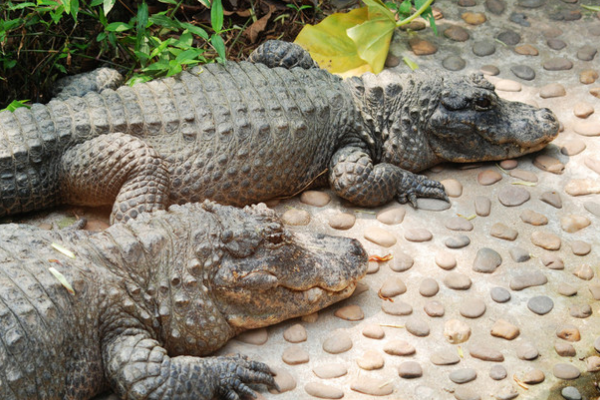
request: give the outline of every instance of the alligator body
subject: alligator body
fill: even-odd
[[[280,197],[289,197],[324,179],[337,194],[360,206],[377,206],[395,199],[416,204],[416,197],[447,198],[441,184],[414,173],[444,161],[465,162],[507,159],[540,150],[558,134],[558,123],[551,111],[500,99],[482,75],[462,76],[439,72],[400,75],[390,72],[343,80],[313,66],[308,54],[291,43],[269,42],[248,62],[205,65],[169,78],[50,102],[0,114],[0,215],[21,213],[62,203],[95,206],[113,203],[112,221],[128,220],[143,211],[163,209],[168,205],[208,199],[239,206]]]
[[[206,202],[172,207],[167,211],[147,213],[126,224],[115,224],[104,232],[92,235],[84,231],[46,231],[25,225],[7,224],[0,229],[0,398],[4,400],[86,400],[110,387],[122,399],[205,400],[216,398],[238,399],[237,395],[253,393],[245,384],[256,383],[275,385],[269,369],[265,364],[240,357],[202,357],[221,347],[237,333],[313,312],[349,296],[366,272],[367,256],[357,240],[320,235],[296,235],[286,231],[264,204],[243,209]],[[56,250],[57,245],[73,252],[73,257]]]

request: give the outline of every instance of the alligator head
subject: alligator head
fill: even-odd
[[[358,240],[313,233],[292,233],[283,227],[280,221],[265,207],[246,207],[242,212],[252,210],[253,218],[231,218],[220,222],[224,225],[221,236],[223,254],[209,284],[213,300],[228,323],[237,331],[271,325],[287,319],[312,313],[350,296],[354,291],[359,280],[366,274],[367,255]]]

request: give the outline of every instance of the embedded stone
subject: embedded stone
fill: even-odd
[[[556,352],[559,356],[564,357],[573,357],[576,355],[576,351],[572,344],[563,342],[556,342],[554,346]]]
[[[546,0],[519,0],[517,4],[521,7],[530,8],[538,8],[542,6],[546,3]]]
[[[461,305],[459,311],[461,315],[467,318],[478,318],[484,314],[486,310],[485,304],[482,300],[478,299],[469,299]]]
[[[414,261],[412,257],[404,253],[396,253],[390,263],[388,263],[389,267],[395,272],[403,272],[409,269],[414,265]]]
[[[589,89],[589,93],[595,97],[600,98],[600,87],[594,87]]]
[[[357,218],[353,215],[348,213],[338,213],[330,218],[328,222],[331,228],[339,230],[347,230],[353,227]]]
[[[480,70],[484,75],[493,76],[494,76],[498,75],[500,71],[499,70],[496,66],[492,65],[485,65],[481,67]]]
[[[469,348],[469,352],[472,357],[486,361],[500,362],[504,361],[504,357],[501,352],[486,346],[474,345]]]
[[[530,182],[534,182],[534,183],[538,181],[538,177],[532,172],[519,169],[515,169],[511,171],[510,170],[509,175],[512,177],[518,179],[522,181]]]
[[[546,61],[542,64],[543,68],[549,71],[558,71],[569,70],[573,68],[573,64],[570,60],[560,57],[556,57],[558,58],[553,58]]]
[[[439,351],[434,353],[430,356],[430,361],[435,365],[452,365],[456,364],[460,362],[460,358],[456,351],[448,350],[443,351]]]
[[[520,247],[514,247],[509,250],[511,257],[515,262],[519,263],[523,262],[528,261],[531,257],[528,250],[525,249]]]
[[[411,379],[420,377],[424,374],[422,368],[418,362],[414,361],[407,361],[402,363],[398,367],[398,372],[399,376],[405,379]]]
[[[539,352],[537,348],[530,343],[522,343],[517,347],[516,352],[518,358],[524,360],[530,361],[535,359],[539,356]]]
[[[353,345],[352,341],[349,335],[343,331],[339,330],[335,331],[326,338],[323,344],[323,350],[331,354],[337,354],[345,352],[351,349]]]
[[[505,10],[506,6],[503,0],[486,0],[484,4],[486,9],[487,10],[493,14],[498,15],[502,14]]]
[[[491,55],[495,53],[496,49],[496,47],[494,43],[490,41],[486,40],[480,40],[482,41],[478,41],[474,42],[472,49],[473,53],[479,57],[483,57]]]
[[[556,329],[556,333],[557,337],[566,340],[570,342],[578,342],[581,338],[578,328],[573,325],[569,324],[564,325],[560,326]]]
[[[453,319],[446,322],[444,326],[444,332],[443,334],[447,341],[453,344],[457,344],[462,343],[468,340],[471,334],[471,329],[464,321]]]
[[[372,323],[374,324],[369,324],[364,327],[362,331],[363,336],[373,339],[378,339],[376,340],[382,339],[385,337],[385,333],[382,327],[378,324]]]
[[[535,270],[536,271],[527,272],[516,276],[511,279],[510,286],[512,290],[518,291],[534,286],[539,286],[543,285],[547,283],[547,278],[542,272]]]
[[[457,216],[451,217],[445,221],[445,227],[450,230],[457,231],[469,231],[473,230],[473,226],[471,222],[465,218]]]
[[[511,170],[517,167],[518,165],[518,161],[514,159],[506,159],[508,160],[504,160],[500,161],[500,167],[505,170]]]
[[[554,38],[549,38],[546,43],[550,49],[554,50],[561,50],[567,46],[566,42],[560,39]]]
[[[375,226],[371,226],[366,228],[364,232],[364,238],[376,244],[387,248],[392,246],[397,243],[397,239],[392,234],[385,230]]]
[[[561,240],[558,236],[553,234],[549,232],[540,231],[536,231],[531,234],[531,242],[535,245],[544,249],[549,250],[555,251],[560,249],[561,245]]]
[[[468,236],[464,235],[460,235],[458,236],[450,237],[445,240],[444,244],[449,248],[453,249],[457,249],[465,247],[469,245],[470,244],[470,240]]]
[[[439,290],[439,286],[436,280],[432,278],[425,278],[421,283],[419,290],[419,292],[422,296],[427,297],[435,296],[438,292]]]
[[[407,331],[414,335],[419,337],[423,337],[428,336],[430,332],[430,328],[426,321],[425,321],[420,318],[412,316],[406,320],[405,325]]]
[[[442,251],[442,252],[437,253],[435,259],[435,263],[441,268],[446,270],[450,270],[456,267],[457,263],[455,257],[450,253]]]
[[[595,301],[596,300],[600,300],[600,284],[590,284],[589,286],[588,284],[588,289]]]
[[[577,305],[572,305],[569,310],[569,314],[573,317],[578,318],[587,318],[592,315],[592,310],[589,304],[575,304]]]
[[[364,314],[361,308],[357,305],[350,305],[340,308],[335,311],[334,315],[339,318],[350,321],[356,321],[364,319]]]
[[[277,384],[279,388],[279,392],[273,388],[270,388],[269,391],[271,393],[282,393],[290,391],[296,388],[297,384],[294,378],[286,369],[279,367],[270,367],[272,371],[275,375],[274,374],[274,379]]]
[[[421,210],[434,211],[443,211],[448,209],[451,207],[451,203],[440,199],[424,198],[417,198],[417,208]]]
[[[416,228],[414,229],[409,229],[405,231],[405,239],[412,242],[423,242],[431,240],[433,236],[432,234],[429,230],[422,228]]]
[[[567,400],[582,400],[582,398],[581,394],[577,388],[570,386],[566,386],[568,387],[564,387],[561,391],[561,395]]]
[[[438,49],[436,45],[429,41],[421,38],[415,37],[409,38],[409,45],[414,54],[419,56],[424,55],[430,55],[436,53]]]
[[[396,299],[394,302],[387,301],[383,301],[382,305],[382,309],[386,314],[393,315],[401,316],[410,315],[413,311],[412,307],[408,304],[404,302],[400,301]]]
[[[525,210],[521,213],[520,218],[523,222],[536,226],[546,225],[548,222],[548,218],[542,214],[536,212],[532,210],[528,209],[529,210]]]
[[[479,25],[485,23],[487,20],[485,14],[481,13],[466,12],[461,15],[461,17],[467,24],[472,25]]]
[[[573,131],[578,134],[584,136],[589,137],[600,136],[600,124],[592,122],[582,121],[576,121],[573,125]]]
[[[424,310],[428,316],[433,318],[438,317],[443,317],[445,313],[445,309],[442,303],[441,303],[437,301],[429,301],[424,305]]]
[[[490,378],[494,379],[495,380],[501,380],[506,378],[507,376],[507,372],[505,368],[501,365],[494,365],[490,370],[489,374]]]
[[[459,71],[465,68],[466,64],[466,61],[462,58],[458,56],[454,55],[453,55],[446,57],[442,62],[442,66],[446,69],[450,71]]]
[[[301,202],[315,207],[322,207],[328,204],[332,200],[329,194],[325,192],[310,190],[302,192],[300,199]]]
[[[405,293],[407,291],[407,287],[401,279],[397,277],[393,277],[393,278],[386,280],[382,285],[379,291],[380,297],[389,298]]]
[[[536,75],[534,70],[531,68],[527,66],[523,65],[515,65],[509,68],[511,69],[511,70],[515,76],[524,80],[530,81],[534,79]]]
[[[459,386],[454,392],[454,397],[458,400],[481,400],[481,396],[468,387],[463,386]]]
[[[284,331],[283,336],[285,340],[292,343],[296,343],[303,342],[307,340],[307,334],[306,330],[302,325],[298,324],[294,324],[294,325]]]
[[[591,280],[594,276],[594,272],[591,267],[587,264],[583,264],[576,268],[576,269],[573,273],[575,276],[583,280]]]
[[[445,36],[449,39],[456,41],[461,42],[467,41],[470,37],[470,36],[467,30],[457,25],[453,25],[448,28],[449,29],[444,30],[444,36]]]
[[[492,249],[483,247],[478,251],[474,261],[472,269],[477,272],[486,273],[493,273],[502,263],[502,258],[499,253]]]
[[[591,356],[587,358],[586,359],[586,368],[588,372],[596,372],[600,371],[600,357],[596,356]]]
[[[558,83],[553,83],[546,85],[541,88],[539,93],[540,97],[544,98],[545,99],[550,98],[561,97],[566,96],[566,91],[563,85],[562,85]]]
[[[309,354],[301,347],[297,345],[293,345],[284,350],[282,355],[282,359],[286,364],[291,365],[296,365],[306,363],[309,361]]]
[[[534,160],[533,164],[541,170],[556,174],[562,174],[564,170],[565,165],[555,158],[545,155],[538,155]]]
[[[597,173],[598,174],[600,174],[600,160],[596,158],[588,157],[587,156],[584,160],[585,165],[593,171]]]
[[[293,208],[286,211],[281,217],[284,224],[294,226],[304,226],[309,224],[310,220],[310,215],[307,211]]]
[[[572,233],[576,232],[590,225],[591,221],[587,218],[583,216],[575,215],[569,215],[563,217],[560,219],[561,227],[565,232]]]
[[[491,297],[495,302],[500,303],[504,303],[510,300],[511,296],[509,291],[501,287],[495,287],[490,290]]]
[[[467,276],[463,274],[455,272],[451,272],[446,275],[443,281],[446,286],[452,289],[457,290],[466,290],[470,288],[472,283],[471,279]]]
[[[528,384],[538,384],[544,381],[545,380],[545,376],[544,372],[538,369],[534,369],[524,374],[521,380],[525,383]]]
[[[384,346],[384,352],[390,355],[401,356],[406,356],[415,354],[416,350],[414,346],[407,342],[403,340],[392,340],[387,342]]]
[[[357,364],[361,369],[368,370],[374,370],[383,368],[384,364],[384,359],[382,355],[378,351],[374,350],[367,350],[362,356],[356,360]]]
[[[262,345],[266,343],[268,339],[268,333],[266,328],[258,328],[260,329],[255,329],[244,332],[235,337],[236,339],[241,342],[254,345]]]
[[[594,113],[594,107],[590,104],[586,102],[578,102],[573,108],[573,114],[579,118],[583,118],[583,119],[587,118]]]
[[[483,186],[487,186],[492,185],[502,179],[502,175],[498,172],[494,170],[489,170],[489,169],[479,173],[477,179],[479,184]]]
[[[385,224],[390,225],[394,225],[402,223],[406,214],[406,210],[402,207],[395,207],[391,208],[387,208],[377,213],[377,220]]]
[[[392,381],[379,379],[375,379],[371,377],[361,377],[351,383],[351,390],[361,393],[373,396],[385,396],[389,395],[393,393],[394,387]]]
[[[378,272],[380,268],[379,262],[373,261],[369,261],[368,264],[367,270],[367,274],[373,274]]]
[[[328,385],[318,382],[308,382],[304,387],[305,392],[310,395],[314,397],[322,398],[327,399],[340,399],[344,397],[344,392],[339,388]]]
[[[516,46],[514,51],[518,54],[528,56],[536,56],[540,55],[538,49],[533,46],[529,44],[524,44],[526,45]]]
[[[584,45],[578,50],[576,55],[579,60],[584,61],[589,61],[593,60],[593,59],[597,53],[597,49],[594,47],[590,45]]]
[[[519,328],[507,321],[502,319],[498,319],[492,327],[491,331],[491,335],[497,337],[503,338],[507,340],[512,340],[519,336],[520,332]]]
[[[461,384],[469,382],[477,378],[477,373],[474,369],[470,368],[463,368],[456,370],[452,371],[449,375],[449,379],[454,383]]]
[[[553,369],[553,373],[555,377],[560,379],[567,380],[571,380],[579,378],[581,372],[574,366],[570,364],[563,363],[559,363],[554,365]]]
[[[495,83],[495,86],[496,90],[510,92],[519,92],[522,90],[522,86],[519,82],[513,81],[515,80],[502,79]]]
[[[565,282],[561,282],[557,290],[559,294],[569,297],[574,295],[577,294],[578,290],[577,288]]]
[[[598,217],[600,217],[600,203],[592,202],[593,201],[588,201],[583,204],[585,209],[592,214]]]
[[[558,192],[554,191],[546,191],[540,196],[540,200],[558,209],[562,208],[562,201],[560,196]]]
[[[328,364],[324,364],[317,366],[312,369],[315,375],[322,379],[330,379],[339,377],[343,376],[347,374],[347,367],[343,364],[332,363]]]
[[[589,243],[582,241],[578,240],[574,240],[576,241],[571,242],[570,246],[574,255],[583,256],[588,255],[591,251],[591,246]]]
[[[514,241],[518,235],[518,231],[512,228],[510,228],[502,223],[495,223],[491,228],[490,234],[494,237],[510,241]]]
[[[512,207],[521,205],[526,202],[530,199],[530,195],[528,191],[522,187],[512,186],[506,186],[500,189],[498,193],[498,199],[500,203],[507,207]]]
[[[579,79],[582,84],[591,84],[595,82],[598,78],[599,77],[598,72],[592,69],[587,69],[583,71],[579,74]]]
[[[491,201],[488,197],[482,196],[477,196],[474,201],[475,209],[475,211],[478,216],[484,217],[489,216],[489,215],[491,211]]]

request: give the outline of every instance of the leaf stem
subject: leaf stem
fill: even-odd
[[[420,7],[416,12],[409,17],[403,20],[396,22],[396,27],[399,27],[403,25],[407,24],[411,22],[418,17],[432,4],[434,0],[427,0],[427,2]]]

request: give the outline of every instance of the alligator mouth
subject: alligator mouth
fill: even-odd
[[[358,282],[352,282],[343,288],[338,290],[332,289],[328,289],[317,286],[311,288],[303,291],[301,291],[305,299],[309,304],[313,304],[318,302],[322,299],[330,299],[333,297],[339,297],[348,296],[352,294],[356,288]]]

